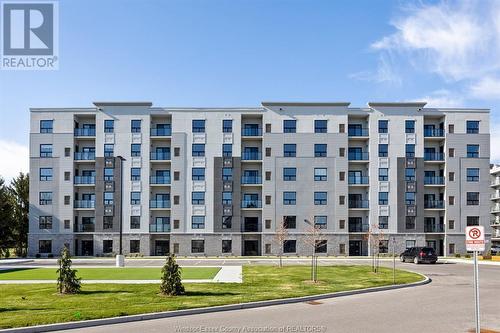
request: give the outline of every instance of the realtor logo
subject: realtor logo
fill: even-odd
[[[29,2],[21,1],[5,1],[1,3],[1,35],[2,39],[1,46],[1,69],[14,70],[49,70],[58,69],[58,6],[57,2],[51,1]]]

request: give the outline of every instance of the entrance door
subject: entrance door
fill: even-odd
[[[93,240],[82,240],[81,243],[82,251],[82,255],[85,256],[93,256],[94,251],[93,246]]]
[[[244,231],[247,232],[258,232],[259,230],[259,222],[258,217],[245,217],[244,220]]]
[[[244,244],[243,255],[246,256],[258,256],[259,254],[259,241],[257,240],[244,240]]]
[[[167,240],[155,240],[155,256],[165,256],[169,254],[169,241]]]
[[[428,240],[426,241],[427,247],[431,247],[432,248],[437,252],[437,247],[436,240]]]
[[[359,240],[352,240],[350,241],[349,242],[349,256],[360,256],[362,253],[362,242]]]

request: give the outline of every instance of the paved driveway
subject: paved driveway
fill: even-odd
[[[425,265],[403,264],[397,263],[398,268],[405,268],[426,274],[434,280],[431,284],[413,288],[367,294],[324,300],[313,304],[303,303],[180,317],[112,325],[77,330],[68,332],[96,333],[101,332],[227,332],[280,332],[284,326],[284,332],[426,332],[438,333],[444,332],[466,332],[474,327],[473,307],[472,264],[447,264]],[[492,266],[480,265],[482,327],[500,331],[500,266]],[[339,264],[365,263],[369,261],[335,261]],[[381,265],[391,265],[390,261],[383,261]],[[301,264],[308,264],[305,259]]]

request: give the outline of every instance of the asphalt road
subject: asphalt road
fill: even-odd
[[[398,268],[413,270],[428,275],[434,282],[424,286],[323,300],[314,304],[302,303],[188,316],[104,326],[67,331],[86,333],[115,332],[119,333],[130,332],[406,332],[430,332],[435,333],[446,332],[467,332],[474,328],[474,305],[472,279],[473,266],[469,264],[447,264],[425,265],[403,264],[397,263]],[[480,265],[480,283],[481,319],[482,327],[500,332],[500,266],[492,266]],[[353,260],[351,261],[336,261],[337,264],[367,263],[367,261]],[[307,260],[292,263],[307,264]],[[381,265],[391,265],[391,262],[385,261]],[[208,264],[201,259],[197,264]]]

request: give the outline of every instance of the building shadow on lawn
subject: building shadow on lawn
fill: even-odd
[[[32,267],[28,267],[26,268],[10,268],[0,269],[0,275],[4,273],[8,273],[22,271],[33,270],[40,269],[38,268]]]
[[[239,295],[239,293],[227,292],[219,292],[199,291],[191,291],[187,290],[185,294],[185,296],[234,296]]]

